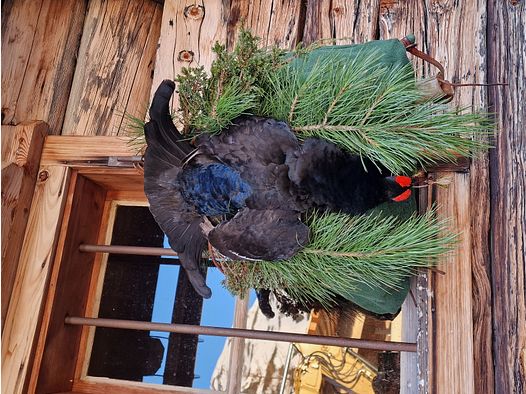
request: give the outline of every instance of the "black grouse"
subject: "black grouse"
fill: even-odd
[[[360,214],[388,200],[403,201],[411,195],[411,177],[390,177],[386,169],[368,160],[344,151],[332,143],[321,139],[309,138],[300,143],[287,124],[273,119],[252,116],[237,118],[232,125],[217,135],[202,134],[193,144],[178,132],[169,114],[169,102],[175,88],[174,81],[164,80],[156,91],[150,110],[150,120],[145,126],[147,148],[144,160],[145,191],[153,216],[168,238],[170,245],[179,255],[180,261],[196,291],[205,298],[211,297],[211,292],[199,270],[199,259],[208,242],[221,254],[233,260],[280,260],[290,258],[309,242],[309,229],[301,220],[302,214],[311,209],[338,211],[354,214]]]

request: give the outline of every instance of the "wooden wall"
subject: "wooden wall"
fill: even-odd
[[[126,135],[123,113],[144,116],[152,90],[162,78],[172,78],[185,65],[209,65],[212,60],[211,47],[215,40],[224,41],[230,49],[235,43],[237,29],[243,24],[262,37],[263,44],[276,44],[289,49],[301,41],[308,43],[323,38],[339,39],[342,44],[381,38],[399,38],[414,31],[420,48],[430,53],[445,65],[447,78],[456,82],[509,82],[508,88],[467,87],[458,89],[454,103],[486,108],[495,113],[499,132],[494,140],[495,148],[472,163],[470,174],[452,174],[450,189],[431,194],[464,230],[461,249],[446,268],[447,276],[430,275],[429,280],[433,287],[428,311],[432,328],[429,360],[431,392],[520,393],[526,388],[526,310],[524,286],[525,274],[524,238],[526,223],[524,166],[526,162],[524,124],[526,109],[524,102],[526,59],[526,4],[519,0],[372,0],[368,1],[334,0],[165,0],[164,5],[152,0],[7,0],[2,3],[2,125],[14,125],[33,120],[46,121],[52,134],[85,135]],[[44,297],[57,233],[49,229],[43,238],[27,231],[21,235],[24,241],[13,291],[23,295],[34,308],[29,332],[22,338],[14,334],[20,327],[15,308],[7,317],[8,331],[4,330],[2,340],[13,348],[2,346],[3,364],[11,362],[6,355],[14,349],[23,349],[29,354],[38,325],[39,308]],[[54,164],[38,170],[47,176],[37,183],[28,217],[23,219],[34,227],[58,229],[65,200],[64,188],[69,172]],[[28,358],[20,356],[9,370],[18,378],[20,366],[27,370]],[[415,60],[418,75],[432,75],[435,71]],[[35,298],[25,288],[36,279],[41,281]],[[193,56],[180,56],[185,51]]]
[[[23,121],[38,119],[48,122],[52,134],[97,135],[123,135],[123,113],[129,113],[140,117],[146,114],[161,23],[162,5],[150,0],[119,1],[88,0],[5,0],[2,9],[2,53],[17,54],[2,56],[2,124],[17,124]]]
[[[490,307],[492,311],[494,379],[496,393],[520,393],[526,391],[526,305],[525,301],[526,225],[526,135],[525,130],[526,108],[526,5],[524,1],[503,1],[488,0],[488,35],[487,40],[488,78],[490,82],[506,81],[509,85],[507,90],[489,89],[489,110],[496,114],[497,127],[500,131],[494,140],[495,148],[490,151],[489,175],[490,179],[490,230],[489,246],[490,250],[489,275],[491,279],[492,294]]]

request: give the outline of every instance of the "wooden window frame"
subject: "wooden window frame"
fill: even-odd
[[[149,393],[154,390],[165,393],[221,393],[213,390],[135,382],[91,376],[87,376],[88,355],[95,328],[64,326],[64,319],[67,315],[88,316],[97,316],[105,268],[108,260],[108,254],[82,253],[77,250],[81,243],[109,244],[117,205],[148,206],[143,190],[143,175],[140,169],[107,166],[110,157],[128,157],[135,156],[126,137],[47,136],[41,160],[41,171],[49,171],[45,168],[58,168],[67,173],[66,195],[57,224],[58,233],[47,290],[32,359],[32,367],[26,385],[28,392],[65,393],[97,393],[109,391],[116,393]],[[236,299],[234,327],[245,328],[247,317],[247,296],[244,300]],[[242,364],[243,339],[234,337],[230,363],[234,366]],[[228,392],[235,392],[240,383],[240,374],[230,373]]]

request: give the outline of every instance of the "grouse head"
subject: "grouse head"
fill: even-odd
[[[390,176],[384,178],[385,194],[386,200],[401,202],[406,200],[410,197],[412,193],[411,189],[413,182],[411,177],[405,176]]]

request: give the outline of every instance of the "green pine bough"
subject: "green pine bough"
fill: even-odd
[[[295,61],[270,75],[269,88],[262,104],[262,114],[277,119],[287,121],[299,138],[316,137],[328,140],[351,152],[371,159],[382,164],[394,173],[413,173],[417,169],[439,161],[455,162],[457,155],[469,157],[485,147],[483,143],[472,138],[474,134],[488,134],[493,128],[486,115],[451,108],[432,99],[427,99],[417,90],[411,66],[387,67],[375,62],[378,53],[359,53],[351,59],[338,53],[332,54],[326,50],[327,56],[320,58],[312,65],[305,61]]]
[[[240,115],[261,115],[288,122],[292,129],[300,139],[313,136],[330,140],[344,149],[382,164],[394,173],[413,173],[424,167],[439,161],[454,162],[458,156],[470,157],[487,147],[480,135],[486,136],[493,131],[493,125],[487,114],[474,112],[467,108],[453,108],[432,98],[426,97],[418,90],[411,66],[405,57],[405,63],[377,61],[385,56],[378,48],[354,47],[312,47],[298,49],[289,53],[275,49],[257,49],[257,38],[244,30],[236,47],[231,53],[218,43],[214,48],[217,58],[213,63],[210,76],[201,68],[187,68],[176,78],[181,105],[179,116],[186,132],[194,135],[204,133],[217,133],[229,125]]]
[[[319,304],[323,307],[330,308],[342,298],[352,302],[354,293],[360,287],[380,287],[394,293],[398,292],[405,278],[414,274],[418,268],[431,266],[436,263],[438,257],[449,252],[457,239],[457,235],[446,232],[447,222],[436,220],[436,211],[432,210],[423,215],[414,215],[404,220],[394,216],[387,216],[377,212],[353,217],[345,214],[333,213],[312,213],[307,220],[311,233],[310,243],[291,259],[275,262],[231,262],[223,263],[223,268],[226,276],[225,285],[233,294],[241,295],[251,288],[262,288],[285,292],[288,297],[303,305]]]

